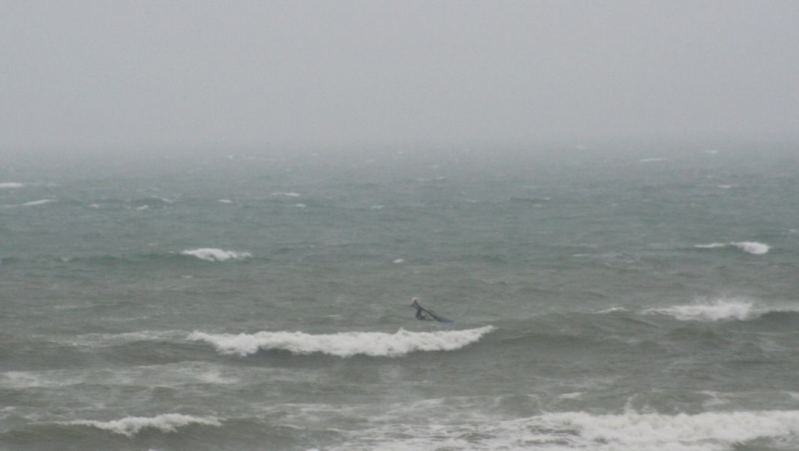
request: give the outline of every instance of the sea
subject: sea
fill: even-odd
[[[709,145],[642,142],[634,144],[380,148],[297,150],[208,148],[201,151],[20,153],[0,157],[0,450],[336,450],[630,450],[730,451],[799,449],[799,144],[756,142]],[[412,297],[452,323],[416,320]]]

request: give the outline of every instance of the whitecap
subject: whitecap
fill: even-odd
[[[742,242],[733,242],[729,244],[736,247],[748,253],[755,255],[763,255],[769,252],[771,247],[767,244],[758,242],[751,242],[746,241]]]
[[[228,199],[219,199],[218,202],[220,203],[227,204],[231,204],[232,202],[232,200]]]
[[[297,354],[321,353],[341,357],[350,357],[356,355],[363,355],[377,357],[397,357],[418,351],[450,351],[457,350],[476,342],[484,335],[495,329],[492,325],[478,328],[462,330],[429,332],[412,332],[401,329],[393,334],[381,332],[344,332],[332,334],[309,334],[301,332],[260,332],[253,334],[213,334],[196,331],[187,336],[189,340],[203,341],[213,345],[221,354],[234,354],[245,356],[263,350],[282,350]]]
[[[713,243],[703,244],[695,244],[694,247],[700,249],[709,249],[722,248],[727,247],[728,244],[724,243],[714,242]]]
[[[12,182],[0,182],[0,189],[15,189],[24,187],[24,183]]]
[[[219,427],[223,423],[216,417],[210,416],[206,417],[202,417],[173,413],[163,414],[152,417],[137,417],[133,416],[111,421],[81,420],[62,422],[58,424],[92,427],[123,435],[130,438],[134,436],[144,429],[154,429],[164,432],[175,432],[177,428],[195,424]]]
[[[239,260],[252,257],[251,252],[241,251],[227,250],[215,248],[199,248],[197,249],[185,250],[180,252],[181,255],[191,256],[203,260],[213,262],[221,262],[231,260]]]
[[[345,450],[385,449],[396,450],[431,449],[456,449],[473,450],[496,449],[517,449],[617,451],[729,451],[754,440],[765,441],[764,447],[770,448],[769,444],[796,447],[799,430],[799,410],[743,411],[665,414],[629,411],[619,414],[597,414],[579,411],[550,413],[520,419],[500,420],[490,417],[478,418],[464,423],[452,424],[435,417],[429,422],[408,424],[383,420],[375,422],[369,427],[352,433],[345,444],[330,448]]]
[[[756,319],[770,313],[799,313],[799,305],[766,305],[742,298],[722,298],[711,300],[701,300],[695,303],[648,309],[642,311],[643,314],[657,314],[666,315],[682,321],[704,321],[708,322],[736,320],[744,321]]]
[[[642,163],[652,163],[663,162],[668,161],[664,158],[659,158],[655,157],[657,158],[648,158],[640,159],[639,162]]]
[[[55,202],[55,200],[53,199],[42,199],[38,200],[27,202],[20,204],[20,206],[26,207],[43,205]]]
[[[294,198],[299,197],[302,195],[300,193],[294,192],[274,192],[273,191],[272,196],[288,197],[292,197]]]
[[[711,249],[724,248],[730,246],[737,248],[747,253],[755,255],[763,255],[769,252],[771,248],[771,246],[765,243],[750,241],[742,241],[738,242],[732,242],[726,243],[716,242],[705,244],[695,244],[693,248],[702,249]]]
[[[643,311],[644,314],[658,314],[670,316],[681,321],[712,321],[735,320],[749,320],[760,316],[762,312],[755,308],[753,301],[742,299],[716,299],[718,300],[700,302],[691,304],[677,305],[665,307],[651,308]]]

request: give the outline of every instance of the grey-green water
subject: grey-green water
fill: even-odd
[[[169,157],[6,159],[0,175],[0,449],[21,450],[525,449],[690,450],[797,449],[799,443],[799,150],[794,146],[720,148],[645,146],[628,150],[539,149],[535,153],[478,151],[353,153],[341,158],[309,154],[288,158],[250,152],[223,152]],[[416,321],[408,302],[413,297],[456,322],[450,326]]]

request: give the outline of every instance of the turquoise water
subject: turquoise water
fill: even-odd
[[[0,449],[262,450],[283,449],[677,449],[694,450],[799,448],[799,188],[799,154],[793,146],[742,146],[716,149],[666,145],[580,150],[558,147],[499,152],[487,150],[349,152],[344,156],[304,153],[289,157],[263,152],[183,152],[172,156],[7,158],[0,170]],[[416,321],[409,303],[412,296],[456,323],[449,325]]]

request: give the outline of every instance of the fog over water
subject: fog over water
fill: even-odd
[[[517,145],[556,139],[575,143],[630,137],[783,139],[795,136],[799,115],[799,91],[795,82],[799,67],[799,4],[791,1],[695,1],[499,2],[243,1],[232,3],[205,1],[87,1],[57,2],[0,0],[0,52],[5,68],[0,74],[0,152],[26,153],[46,149],[64,152],[218,147],[347,149],[360,146]]]

